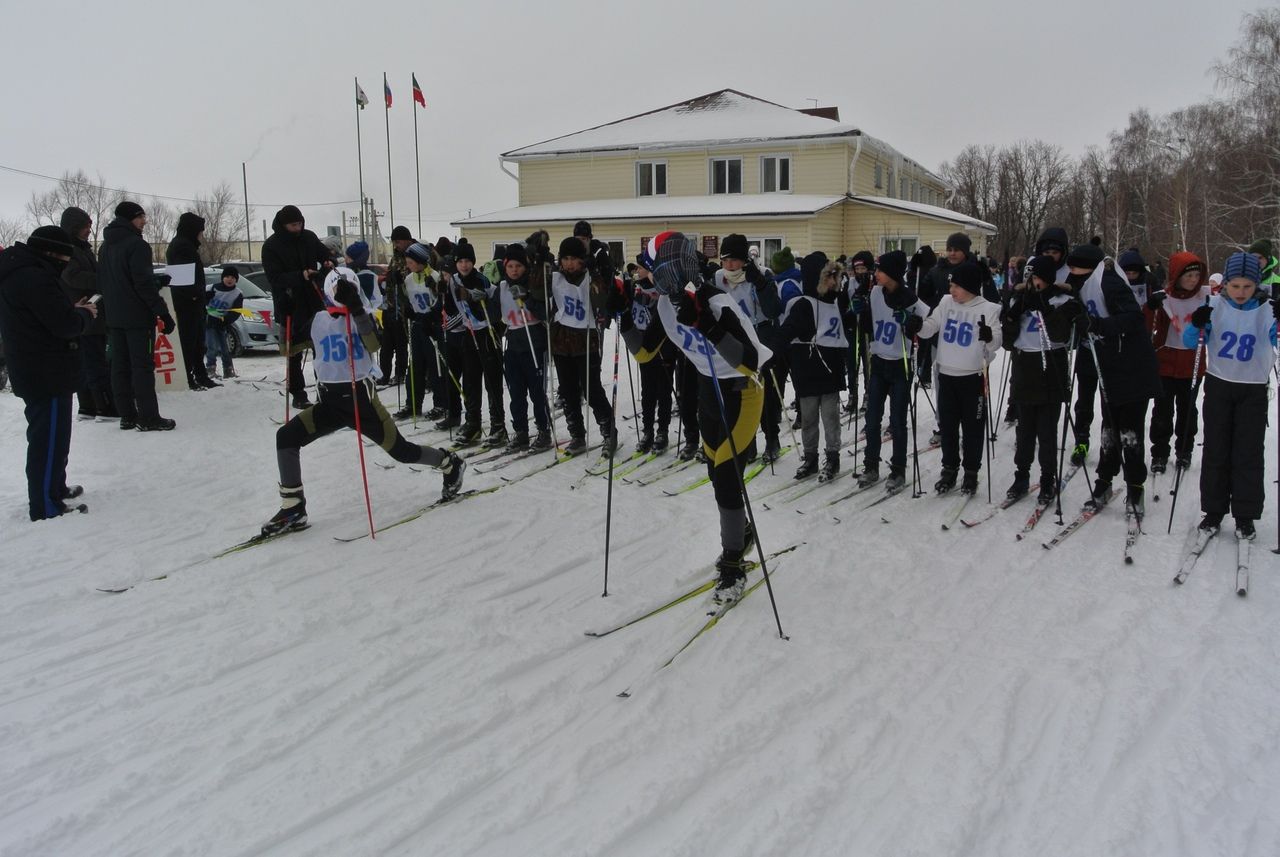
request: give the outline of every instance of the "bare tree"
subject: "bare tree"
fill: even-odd
[[[64,171],[54,187],[44,193],[33,193],[26,207],[28,214],[38,225],[59,223],[63,211],[69,207],[77,207],[89,214],[93,222],[90,240],[96,243],[101,229],[110,218],[113,209],[123,197],[122,193],[105,187],[105,180],[99,172],[95,180],[90,178],[82,168],[75,171]]]
[[[233,251],[236,244],[242,240],[246,229],[245,210],[242,202],[227,182],[220,182],[206,195],[197,195],[194,211],[205,220],[202,255],[207,263],[225,261]]]
[[[144,240],[153,245],[167,244],[174,234],[179,213],[176,208],[169,205],[161,200],[152,198],[143,206],[147,215],[147,222],[143,231]]]
[[[7,247],[11,245],[16,241],[20,241],[25,239],[30,232],[23,221],[15,219],[0,219],[0,246]]]

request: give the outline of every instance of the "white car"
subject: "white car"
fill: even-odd
[[[259,349],[278,350],[278,340],[273,327],[273,302],[270,296],[245,275],[241,274],[237,284],[244,297],[243,307],[238,311],[242,317],[227,329],[226,334],[228,346],[233,356],[241,356],[246,350]],[[211,288],[221,280],[221,267],[205,269],[206,287]]]

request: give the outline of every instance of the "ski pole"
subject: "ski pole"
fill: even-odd
[[[771,367],[768,371],[768,378],[773,387],[774,393],[778,402],[779,413],[782,414],[788,426],[792,441],[792,448],[798,450],[800,446],[795,433],[795,429],[793,424],[790,419],[785,419],[785,408],[783,395],[780,386],[777,381],[775,367]],[[771,473],[777,473],[773,466],[774,462],[771,462]]]
[[[1006,354],[1002,364],[1002,371],[999,384],[1000,388],[999,399],[995,413],[1003,413],[1004,408],[1005,396],[1008,389],[1008,381],[1011,361]],[[994,416],[991,421],[991,427],[990,436],[993,443],[998,437],[997,427],[1000,418]]]
[[[290,419],[290,397],[292,394],[291,385],[292,381],[291,368],[291,316],[286,316],[284,329],[285,337],[285,341],[283,349],[286,359],[286,368],[285,379],[286,383],[285,398],[285,408],[284,421],[287,425]]]
[[[988,502],[992,503],[992,489],[991,474],[994,451],[993,435],[991,433],[991,410],[989,406],[990,402],[988,361],[984,359],[982,370],[983,393],[982,400],[982,405],[985,415],[987,433],[986,444],[988,448],[988,459],[986,463],[988,490]]]
[[[1273,368],[1275,369],[1277,377],[1277,424],[1280,425],[1280,350],[1277,353],[1277,360]],[[1280,554],[1280,502],[1277,502],[1277,547],[1273,550],[1273,554]],[[1278,468],[1280,466],[1280,443],[1277,447]],[[1280,297],[1273,297],[1273,305],[1280,299]]]
[[[613,487],[613,477],[616,446],[616,442],[611,445],[609,454],[606,516],[604,579],[604,588],[602,597],[608,597],[608,575],[610,552],[611,524],[611,514]],[[613,375],[611,401],[612,417],[616,424],[616,414],[619,371],[620,339],[620,316],[615,316],[615,348],[613,362]],[[616,439],[616,427],[613,431]]]
[[[360,404],[355,373],[355,343],[352,333],[349,309],[344,315],[348,342],[348,353],[351,377],[352,401],[360,465],[368,519],[370,539],[376,538],[372,516],[370,495],[368,486],[363,441],[363,434],[360,413]]]
[[[1205,335],[1204,329],[1200,327],[1193,363],[1193,384],[1189,399],[1187,411],[1183,416],[1183,432],[1185,432],[1191,409],[1195,407],[1196,400],[1203,379],[1200,373],[1200,366],[1204,349]],[[1170,499],[1170,514],[1166,533],[1171,535],[1172,523],[1180,488],[1180,482],[1184,469],[1181,463],[1181,456],[1175,456],[1175,473],[1174,484]]]
[[[636,405],[634,378],[632,367],[632,356],[629,349],[627,362],[629,386],[633,408],[633,420],[635,426],[637,441],[637,449],[641,444],[640,426],[640,420],[641,414]],[[616,426],[616,407],[615,409],[615,428]],[[618,320],[614,324],[621,324]]]
[[[418,410],[415,379],[417,364],[415,357],[414,339],[412,332],[414,322],[409,322],[408,364],[410,404],[413,424],[415,431],[417,427]]]
[[[711,354],[713,346],[707,349],[706,356],[709,373],[709,380],[714,392],[726,438],[732,458],[733,471],[736,475],[750,524],[756,535],[755,541],[760,564],[770,599],[780,639],[789,640],[782,629],[765,557],[742,470],[736,443],[728,420],[719,380],[715,373],[715,369]],[[709,341],[699,332],[699,337],[706,345],[711,346]],[[714,450],[710,469],[714,469],[717,465],[714,459]]]
[[[1125,451],[1120,428],[1116,422],[1112,408],[1107,394],[1094,341],[1092,336],[1086,336],[1086,342],[1090,351],[1098,378],[1098,390],[1101,401],[1105,419],[1110,423],[1110,428],[1115,444],[1119,447],[1122,469],[1125,462]],[[1129,502],[1128,492],[1126,489],[1126,511],[1132,511],[1136,515]]]

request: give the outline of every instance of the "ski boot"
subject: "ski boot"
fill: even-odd
[[[802,480],[814,475],[819,472],[818,456],[816,452],[812,453],[805,453],[802,463],[796,472],[793,478],[796,480]]]
[[[1207,533],[1215,533],[1219,530],[1223,516],[1222,514],[1206,513],[1198,526],[1199,531]]]
[[[1041,476],[1039,490],[1037,496],[1037,504],[1046,506],[1053,502],[1057,495],[1057,478],[1042,473]]]
[[[642,433],[641,438],[637,445],[636,450],[639,453],[648,453],[652,450],[653,442],[653,434],[652,429],[645,429]]]
[[[1127,485],[1125,502],[1127,511],[1131,511],[1140,522],[1145,515],[1144,494],[1144,487],[1141,485]]]
[[[306,392],[305,391],[291,395],[291,407],[297,411],[301,411],[311,407],[311,402]]]
[[[932,447],[940,446],[942,441],[942,437],[939,429],[934,429],[930,437],[929,444]]]
[[[434,424],[433,428],[440,431],[449,430],[461,426],[461,420],[460,416],[446,414],[444,418]]]
[[[446,409],[439,407],[433,407],[425,413],[420,416],[426,420],[441,420],[447,417],[448,413]]]
[[[477,424],[464,424],[459,431],[454,437],[455,445],[460,447],[474,445],[481,439],[482,433],[480,426]]]
[[[887,493],[896,493],[902,490],[905,486],[905,470],[891,467],[887,478],[885,482],[885,489]]]
[[[502,426],[498,426],[491,429],[490,433],[485,437],[482,443],[483,447],[492,449],[501,446],[505,446],[509,441],[509,436],[507,430]]]
[[[1029,492],[1029,474],[1022,471],[1017,471],[1014,480],[1006,493],[1006,500],[1011,501],[1019,500]]]
[[[694,459],[698,452],[698,444],[697,440],[688,440],[683,445],[678,455],[679,461],[690,461]]]
[[[457,496],[463,483],[463,475],[466,468],[466,463],[458,454],[451,453],[439,467],[443,477],[441,496],[441,501],[449,501]]]
[[[880,480],[879,466],[868,462],[861,474],[856,475],[857,484],[858,488],[867,488]]]
[[[1072,466],[1079,467],[1085,463],[1089,447],[1088,443],[1077,443],[1073,449],[1070,458],[1070,462]]]
[[[530,443],[530,439],[528,433],[524,431],[517,431],[511,438],[506,447],[506,452],[518,452],[528,450]]]
[[[414,417],[415,413],[411,406],[407,405],[406,406],[397,411],[392,414],[393,420],[400,421],[410,419]]]
[[[1163,474],[1167,471],[1168,461],[1168,456],[1152,456],[1150,468],[1151,474],[1156,475]]]
[[[1097,512],[1106,502],[1106,498],[1111,489],[1111,482],[1100,478],[1095,481],[1095,485],[1091,495],[1090,499],[1086,501],[1083,507],[1085,510]]]
[[[971,496],[976,494],[978,490],[979,480],[979,471],[975,470],[965,470],[961,484],[960,493],[963,495]]]
[[[601,457],[606,458],[611,457],[615,452],[618,445],[618,441],[616,427],[606,422],[602,422],[598,424],[601,434],[602,439],[601,452]]]
[[[535,436],[529,443],[528,447],[530,451],[544,451],[552,448],[552,439],[548,429],[539,429]]]
[[[279,486],[282,503],[281,507],[272,518],[261,527],[261,535],[265,537],[278,535],[290,531],[304,529],[307,525],[306,503],[303,488],[301,485],[294,487]]]
[[[840,454],[839,450],[829,450],[825,453],[823,465],[819,474],[818,481],[825,484],[835,479],[840,469]]]
[[[580,431],[571,435],[570,440],[563,451],[566,456],[574,456],[580,454],[585,451],[587,447],[585,438],[585,434]]]
[[[669,437],[667,429],[659,429],[650,448],[651,453],[659,454],[665,451],[669,445]]]
[[[725,550],[715,564],[719,576],[712,594],[712,604],[718,606],[729,605],[741,598],[746,586],[746,565],[741,551],[731,551]]]
[[[939,478],[935,484],[934,489],[936,494],[943,495],[950,493],[955,487],[958,470],[957,468],[944,466],[941,470]]]
[[[1250,519],[1240,518],[1235,518],[1235,534],[1238,540],[1245,541],[1251,541],[1255,539],[1256,533],[1254,522]]]
[[[771,464],[777,461],[781,453],[780,443],[777,435],[766,437],[765,448],[761,458],[764,464]]]
[[[153,420],[139,420],[136,425],[136,429],[141,432],[164,431],[173,430],[176,426],[175,420],[162,417],[157,417]]]

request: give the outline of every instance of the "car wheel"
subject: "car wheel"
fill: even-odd
[[[226,330],[225,334],[226,346],[229,353],[234,357],[239,357],[246,353],[239,334],[235,327],[231,327]]]

